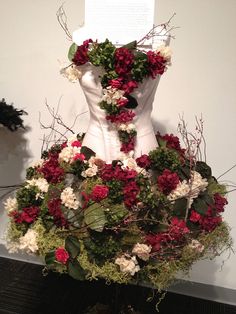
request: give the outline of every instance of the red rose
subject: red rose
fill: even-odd
[[[69,254],[68,253],[63,247],[60,247],[56,249],[55,253],[55,257],[58,262],[64,264],[64,266],[67,262],[69,258]]]
[[[157,182],[158,187],[163,194],[167,195],[173,190],[176,188],[179,182],[179,178],[177,174],[176,173],[172,173],[170,170],[166,169],[161,173],[163,174],[158,177]]]
[[[96,185],[93,189],[91,194],[91,198],[93,201],[98,202],[107,197],[109,192],[109,188],[107,186],[103,185]]]
[[[151,161],[148,155],[144,154],[142,155],[138,158],[136,160],[138,166],[142,168],[149,168],[151,164]]]
[[[130,71],[131,70],[134,59],[134,55],[133,54],[129,49],[120,47],[122,48],[120,48],[116,49],[115,54],[115,70],[117,74],[122,75],[128,74]]]

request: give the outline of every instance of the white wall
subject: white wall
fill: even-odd
[[[159,0],[157,4],[157,19],[159,23],[167,21],[172,14],[177,12],[172,24],[180,27],[174,31],[176,38],[171,44],[173,52],[173,65],[162,78],[155,100],[153,119],[162,131],[175,132],[179,117],[183,112],[190,129],[194,130],[194,117],[202,113],[205,123],[205,135],[207,142],[207,156],[216,178],[236,162],[236,94],[235,90],[236,82],[236,18],[236,0]],[[19,183],[24,177],[26,167],[31,161],[40,157],[41,140],[43,133],[39,126],[38,117],[41,111],[45,123],[50,120],[45,108],[45,97],[50,105],[56,106],[62,95],[60,111],[66,123],[70,124],[76,114],[87,111],[84,99],[78,84],[73,85],[60,76],[58,60],[67,61],[68,42],[56,19],[56,11],[61,4],[60,0],[20,0],[0,0],[1,17],[0,22],[1,52],[0,57],[0,97],[5,97],[8,102],[14,102],[15,106],[25,109],[29,114],[24,120],[29,129],[25,132],[11,133],[0,128],[0,184]],[[236,289],[236,257],[232,254],[225,264],[221,272],[220,265],[227,255],[222,256],[213,262],[199,262],[192,270],[190,280],[232,289]],[[72,31],[83,21],[84,4],[82,0],[68,0],[65,6],[68,17],[68,25]],[[236,194],[229,194],[229,205],[224,217],[232,227],[232,236],[236,240],[236,216],[234,212]],[[85,130],[89,114],[85,114],[77,121],[77,130]],[[2,235],[7,221],[2,209],[0,213],[1,227],[0,237]],[[236,168],[223,177],[236,183]],[[6,252],[0,247],[0,252],[3,256]]]

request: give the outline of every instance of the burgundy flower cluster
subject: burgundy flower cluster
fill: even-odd
[[[52,199],[48,201],[47,206],[48,204],[48,210],[49,214],[53,217],[54,224],[58,227],[61,227],[68,228],[69,224],[67,220],[66,220],[61,207],[62,206],[60,198],[52,198]]]
[[[115,57],[115,63],[114,65],[116,73],[121,76],[126,75],[131,71],[134,60],[134,56],[132,52],[129,49],[120,47],[122,48],[120,48],[116,49],[114,57]]]
[[[147,53],[148,63],[148,69],[151,76],[154,80],[157,76],[158,75],[162,75],[164,72],[166,67],[166,63],[165,59],[161,56],[159,52],[148,51]]]
[[[213,205],[209,205],[207,210],[205,214],[200,214],[194,210],[191,210],[190,217],[190,221],[197,224],[204,230],[210,232],[214,230],[222,221],[222,216],[221,218],[220,213],[224,211],[224,206],[228,203],[227,200],[218,193],[217,193],[215,194],[214,195],[214,203]]]
[[[10,216],[14,218],[15,223],[20,224],[24,223],[31,224],[36,220],[39,214],[40,210],[40,208],[36,206],[29,206],[31,207],[26,207],[21,210],[23,211],[19,211],[15,210],[10,213]]]
[[[77,66],[82,65],[88,62],[89,60],[88,52],[89,44],[93,42],[91,41],[93,40],[89,39],[85,41],[84,41],[82,45],[78,46],[78,47],[75,54],[73,59],[72,60]]]
[[[91,199],[95,202],[99,202],[107,197],[109,193],[109,188],[105,185],[96,185],[92,190],[91,195]]]
[[[47,161],[45,161],[43,165],[38,171],[43,174],[44,178],[50,183],[57,183],[61,182],[64,178],[64,169],[60,167],[58,159],[58,153],[50,153]]]
[[[179,181],[179,176],[175,173],[173,173],[169,170],[167,169],[166,168],[160,176],[158,176],[157,183],[159,189],[163,194],[167,195],[176,188],[180,180]]]

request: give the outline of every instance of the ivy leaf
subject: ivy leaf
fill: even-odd
[[[80,244],[77,238],[73,236],[68,236],[66,239],[65,244],[65,248],[70,254],[70,255],[72,258],[76,258],[80,252]]]
[[[100,232],[102,232],[105,224],[107,221],[104,213],[104,209],[98,204],[96,203],[92,205],[85,209],[84,214],[84,218],[85,222],[90,229]]]
[[[136,49],[137,45],[137,41],[133,41],[127,44],[122,46],[122,48],[126,48],[132,50]]]
[[[55,252],[53,251],[48,252],[45,256],[45,261],[46,265],[49,265],[54,263],[55,261]]]
[[[79,262],[75,259],[76,260],[69,261],[68,264],[68,274],[73,278],[77,280],[81,280],[81,281],[85,279],[85,273],[84,269],[80,266]]]
[[[68,54],[68,58],[72,63],[72,59],[73,59],[78,47],[74,42],[70,47],[69,50]]]
[[[89,158],[96,155],[95,152],[86,146],[82,146],[81,149],[81,153],[85,156],[86,160],[87,160],[91,159]]]
[[[195,200],[192,206],[194,207],[195,211],[202,215],[206,215],[205,214],[208,208],[208,205],[204,199],[199,198]]]
[[[126,96],[126,97],[128,100],[128,102],[125,107],[129,109],[134,109],[138,106],[138,102],[137,101],[133,96],[129,95]]]

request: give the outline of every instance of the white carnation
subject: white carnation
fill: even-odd
[[[133,254],[138,256],[141,259],[145,261],[147,261],[149,259],[151,250],[151,246],[149,246],[145,244],[136,243],[132,250],[132,252]]]
[[[128,168],[129,169],[134,170],[138,173],[143,173],[141,174],[146,175],[147,173],[145,169],[138,166],[135,159],[131,157],[127,158],[127,157],[122,160],[121,160],[123,164],[121,168],[124,169]]]
[[[76,209],[79,207],[79,202],[76,197],[72,188],[70,187],[66,187],[62,192],[60,197],[62,201],[62,204],[69,208]]]
[[[60,70],[60,74],[61,74],[65,77],[71,82],[74,83],[78,82],[78,80],[82,77],[82,73],[77,66],[73,65],[70,66],[65,68],[64,68]]]
[[[18,206],[17,200],[18,199],[14,198],[9,197],[4,203],[4,207],[7,212],[11,212],[12,211],[17,210]]]
[[[27,182],[27,183],[26,187],[28,188],[32,186],[36,186],[40,191],[40,192],[47,193],[48,191],[49,184],[48,184],[47,180],[43,178],[40,178],[36,179],[34,178],[30,180],[25,181]]]
[[[118,129],[122,131],[126,131],[128,133],[132,133],[130,132],[135,131],[136,127],[134,124],[130,123],[131,124],[127,124],[121,123],[123,124],[118,125]]]
[[[136,257],[134,256],[123,255],[122,257],[116,258],[115,263],[116,264],[120,267],[120,271],[126,273],[128,273],[133,276],[134,274],[140,270],[140,268],[137,261]]]
[[[28,230],[24,236],[20,237],[19,242],[19,249],[26,251],[28,253],[33,253],[37,252],[38,248],[37,241],[38,234],[35,230],[29,229]]]
[[[93,167],[90,167],[81,173],[82,176],[86,178],[87,177],[92,177],[96,175],[98,171],[98,167],[94,164],[94,165],[91,166]]]
[[[71,146],[66,146],[68,147],[63,148],[61,152],[59,154],[59,161],[63,161],[69,163],[71,163],[72,162],[75,155],[80,153],[81,148],[79,147],[73,146],[75,147]]]

